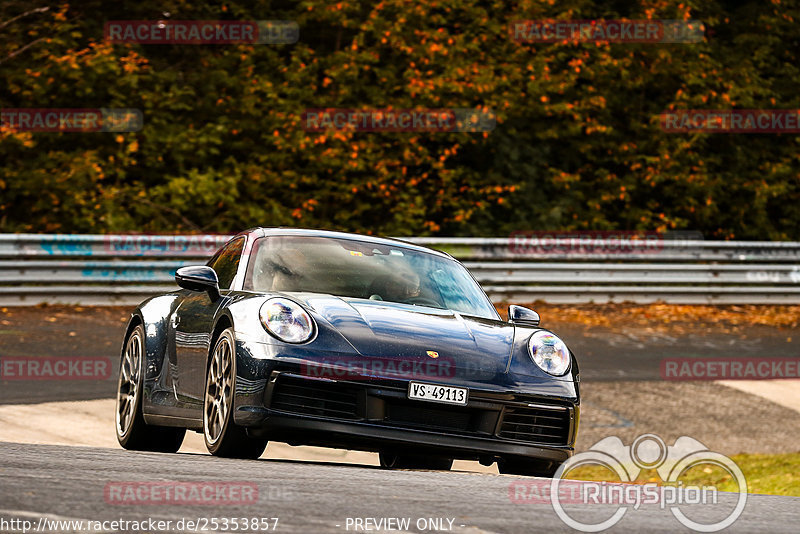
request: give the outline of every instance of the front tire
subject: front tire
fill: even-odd
[[[126,340],[120,365],[116,404],[115,428],[118,441],[123,448],[133,450],[176,453],[179,449],[185,436],[186,428],[168,427],[145,424],[142,409],[143,396],[142,391],[145,355],[144,348],[144,328],[138,324],[131,332]]]
[[[235,343],[232,329],[228,328],[222,332],[216,340],[208,366],[204,399],[203,424],[205,444],[209,452],[213,455],[222,457],[256,459],[262,455],[267,445],[267,440],[248,436],[245,428],[235,425],[232,414],[233,398],[235,389],[236,369]]]
[[[453,458],[423,455],[398,455],[393,453],[383,452],[379,452],[380,466],[389,469],[410,469],[441,470],[446,471],[451,469],[453,462]]]

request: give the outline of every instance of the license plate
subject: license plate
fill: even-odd
[[[466,405],[468,400],[468,389],[464,388],[414,382],[409,382],[408,398],[418,400],[422,400],[459,405]]]

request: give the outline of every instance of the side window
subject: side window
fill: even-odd
[[[220,289],[229,289],[237,272],[243,248],[246,239],[243,237],[235,240],[229,243],[218,252],[208,265],[213,268],[218,277]]]

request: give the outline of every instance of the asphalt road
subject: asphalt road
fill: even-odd
[[[460,472],[388,471],[376,467],[281,460],[230,460],[190,454],[165,455],[109,449],[0,443],[0,525],[12,519],[32,521],[35,527],[42,516],[51,521],[66,520],[103,521],[119,520],[138,521],[150,519],[173,522],[169,532],[193,531],[175,528],[180,519],[278,517],[276,532],[370,532],[365,528],[356,529],[355,518],[409,518],[409,532],[425,532],[437,530],[417,528],[417,522],[438,519],[440,531],[464,533],[492,532],[503,533],[574,532],[561,521],[550,505],[512,502],[508,486],[522,479],[516,477]],[[256,486],[257,496],[238,504],[116,504],[122,497],[108,489],[129,482],[237,482]],[[796,532],[800,516],[800,498],[750,495],[742,516],[724,532]],[[688,532],[667,509],[644,505],[637,510],[629,509],[619,523],[608,532]],[[686,515],[700,521],[716,512],[726,516],[739,495],[721,493],[717,505],[681,506]],[[617,505],[571,504],[566,506],[571,515],[583,521],[607,518],[617,509]],[[7,522],[2,532],[13,532]],[[130,532],[134,530],[118,529],[111,532]],[[76,529],[60,528],[61,533]]]

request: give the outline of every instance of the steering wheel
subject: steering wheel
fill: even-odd
[[[404,302],[409,304],[420,305],[437,308],[441,308],[440,304],[432,299],[427,298],[418,296],[416,296],[405,300]]]

